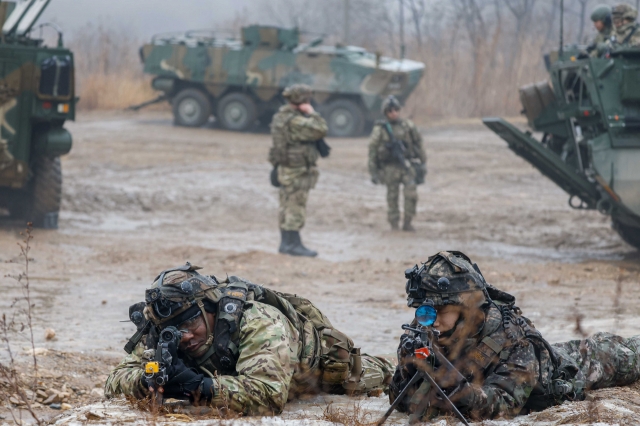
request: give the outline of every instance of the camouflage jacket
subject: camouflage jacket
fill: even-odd
[[[287,401],[295,371],[308,348],[303,348],[300,333],[280,311],[269,305],[254,301],[247,301],[240,325],[239,357],[236,366],[237,375],[226,375],[218,376],[213,380],[216,386],[215,395],[211,403],[215,407],[228,407],[233,410],[248,415],[279,414]],[[124,358],[121,362],[110,374],[105,385],[105,396],[112,397],[122,394],[140,398],[146,395],[147,391],[141,384],[144,362],[144,345],[140,343],[133,353]],[[198,369],[196,365],[190,363],[189,359],[184,357],[185,365]]]
[[[373,175],[377,174],[377,171],[387,166],[396,164],[396,160],[393,157],[391,151],[387,145],[390,141],[389,135],[383,126],[387,121],[382,121],[375,124],[370,137],[369,152],[369,160],[368,165],[370,173]],[[417,159],[422,163],[426,163],[426,154],[423,145],[422,137],[416,126],[409,120],[399,120],[391,124],[392,132],[395,138],[403,142],[405,146],[405,157],[410,160]]]
[[[598,57],[604,54],[607,49],[611,46],[610,41],[613,34],[613,29],[610,27],[605,27],[603,30],[598,32],[589,46],[590,56],[594,57]]]
[[[531,405],[538,407],[552,405],[558,402],[558,398],[549,399],[547,390],[555,370],[547,349],[534,338],[530,338],[531,333],[539,335],[531,323],[523,317],[513,313],[505,315],[502,310],[492,306],[488,310],[482,331],[478,336],[463,342],[462,347],[456,349],[462,356],[450,360],[465,377],[472,386],[475,397],[471,407],[458,407],[464,414],[476,419],[496,418],[501,416],[512,417]],[[428,407],[424,402],[432,397],[433,393],[428,381],[420,381],[408,394],[399,406],[399,411],[409,411],[413,420],[428,419],[439,415],[438,411]],[[390,399],[392,400],[408,381],[406,367],[399,366],[393,380],[395,386],[391,386]],[[569,360],[564,361],[570,365],[565,369],[575,374],[579,373],[577,366]],[[444,348],[443,352],[448,358],[452,357]]]
[[[617,43],[621,46],[626,47],[636,47],[640,46],[640,31],[639,24],[635,22],[631,23],[625,24],[616,29],[615,34]]]
[[[309,168],[315,166],[319,155],[316,146],[316,141],[325,137],[328,129],[326,122],[317,112],[307,115],[303,114],[290,104],[281,107],[272,119],[271,130],[273,145],[269,153],[269,160],[274,166],[278,165],[291,168],[305,167]]]

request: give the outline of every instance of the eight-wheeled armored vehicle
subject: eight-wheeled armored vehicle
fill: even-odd
[[[31,30],[50,0],[24,0],[18,3],[0,2],[0,21],[2,25],[2,37],[0,41],[0,187],[0,207],[9,211],[13,218],[34,222],[34,227],[57,228],[62,186],[60,156],[69,152],[72,144],[71,134],[63,127],[65,120],[75,118],[74,68],[73,54],[62,46],[62,34],[58,31],[58,46],[53,48],[44,46],[43,41],[29,37]]]
[[[395,95],[403,102],[417,85],[424,71],[424,64],[410,60],[397,60],[371,53],[359,47],[322,45],[320,37],[307,44],[299,43],[299,30],[254,25],[242,28],[242,40],[220,37],[210,31],[193,31],[185,33],[154,36],[151,42],[139,50],[145,73],[156,76],[152,81],[153,88],[164,93],[154,101],[169,101],[172,106],[175,124],[186,126],[202,126],[213,114],[223,128],[231,130],[247,130],[258,120],[268,124],[273,114],[284,101],[281,96],[283,89],[293,83],[308,83],[314,90],[314,101],[319,111],[327,119],[330,136],[360,136],[380,114],[381,101],[388,95]]]
[[[590,57],[577,47],[570,47],[544,57],[551,80],[525,86],[520,89],[520,97],[529,126],[534,131],[543,133],[540,141],[529,131],[524,132],[501,118],[485,118],[482,122],[508,143],[510,149],[530,163],[568,193],[570,206],[577,209],[595,209],[611,217],[613,227],[628,244],[640,249],[640,49],[620,47],[614,49],[602,57]]]

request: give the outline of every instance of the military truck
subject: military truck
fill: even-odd
[[[531,131],[524,131],[500,118],[484,118],[484,124],[504,139],[515,153],[525,159],[569,194],[569,205],[575,209],[595,209],[611,218],[613,227],[625,241],[636,248],[640,248],[640,49],[617,47],[602,57],[589,57],[581,47],[567,47],[544,57],[550,79],[520,88],[520,97],[530,129],[541,134],[541,140],[536,139]]]
[[[241,131],[249,129],[258,120],[268,124],[272,116],[284,102],[281,93],[286,86],[295,83],[309,84],[314,90],[314,102],[318,110],[327,119],[330,136],[360,136],[379,115],[381,102],[387,95],[395,95],[403,102],[415,88],[423,74],[424,64],[410,60],[396,60],[369,52],[359,47],[321,45],[323,39],[317,38],[309,43],[300,43],[299,30],[254,25],[242,28],[240,40],[222,36],[210,31],[191,31],[186,33],[157,35],[139,50],[145,73],[156,76],[152,82],[153,88],[163,93],[158,98],[137,107],[167,100],[172,106],[175,125],[199,127],[206,123],[213,113],[222,128]]]
[[[35,23],[48,4],[50,0],[26,0],[18,3],[0,2],[0,19],[2,23],[2,38],[0,42],[0,137],[0,208],[8,210],[11,217],[33,222],[34,226],[49,228],[57,228],[62,186],[60,156],[69,152],[72,144],[71,134],[63,127],[65,120],[75,118],[74,70],[73,54],[62,46],[62,33],[58,31],[57,48],[44,47],[43,40],[31,38],[30,33]]]

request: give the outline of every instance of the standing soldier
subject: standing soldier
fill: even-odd
[[[612,23],[612,15],[611,17],[612,10],[609,5],[598,5],[593,11],[591,15],[591,19],[593,22],[595,28],[598,32],[591,44],[589,46],[588,50],[593,57],[598,57],[605,51],[609,42],[613,32]]]
[[[371,134],[371,141],[369,147],[369,169],[373,184],[385,183],[387,187],[388,220],[393,230],[398,230],[400,220],[399,201],[400,184],[404,185],[404,216],[403,231],[415,231],[411,223],[416,212],[417,200],[417,185],[424,183],[426,172],[426,157],[421,136],[415,125],[409,120],[400,118],[401,105],[394,96],[390,96],[382,103],[382,111],[386,118],[376,123]]]
[[[636,19],[639,13],[634,8],[626,4],[620,4],[613,7],[612,12],[612,17],[615,28],[615,34],[617,43],[621,46],[632,47],[636,47],[640,46],[640,33]]]
[[[296,84],[286,88],[282,94],[288,103],[280,108],[273,118],[271,125],[273,145],[269,153],[269,160],[274,167],[272,174],[272,183],[280,188],[279,224],[281,232],[281,243],[278,251],[284,254],[314,257],[318,253],[303,246],[299,232],[304,225],[306,216],[306,207],[309,191],[315,187],[319,175],[316,164],[319,155],[318,146],[326,145],[323,140],[327,132],[327,123],[314,109],[310,103],[312,92],[309,86],[302,84]]]

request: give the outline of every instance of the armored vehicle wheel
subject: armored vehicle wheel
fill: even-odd
[[[364,131],[365,121],[363,113],[360,107],[353,101],[345,99],[340,99],[331,102],[325,106],[321,108],[322,114],[327,121],[328,127],[328,135],[338,137],[349,137],[361,135]]]
[[[617,232],[624,241],[635,248],[640,250],[640,228],[627,225],[623,224],[619,221],[613,220],[612,225],[613,229]]]
[[[220,122],[222,127],[229,130],[244,131],[254,124],[257,118],[257,109],[254,101],[250,96],[243,93],[230,93],[223,97],[218,104],[217,113],[216,117]]]
[[[199,90],[190,88],[182,90],[178,95],[173,98],[172,106],[174,117],[174,123],[177,125],[191,127],[200,127],[207,122],[211,114],[211,105],[207,96]]]
[[[60,157],[38,157],[34,165],[34,176],[30,186],[30,204],[27,215],[27,219],[32,222],[34,226],[47,229],[56,229],[58,226],[58,215],[60,207],[62,191],[62,179]]]

